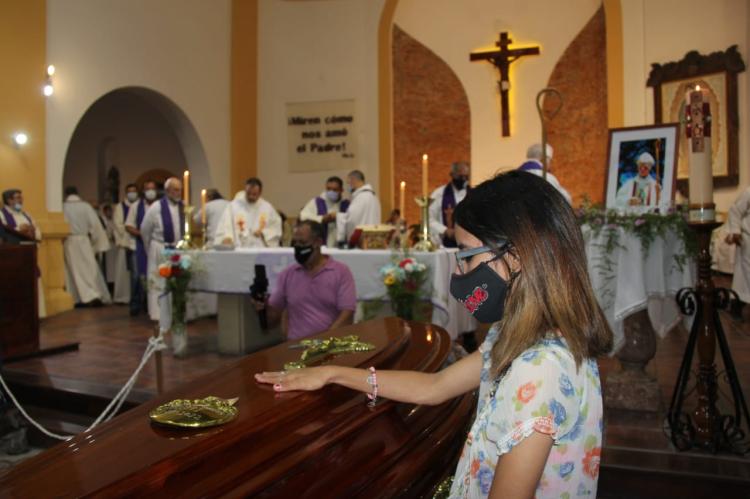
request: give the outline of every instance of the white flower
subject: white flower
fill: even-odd
[[[414,271],[415,269],[415,265],[411,263],[407,263],[404,267],[404,270],[408,273],[410,273]]]

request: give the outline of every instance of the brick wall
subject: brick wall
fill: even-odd
[[[605,16],[602,6],[568,47],[556,65],[547,84],[563,93],[564,106],[558,115],[549,122],[547,127],[548,141],[554,148],[553,173],[572,196],[574,205],[580,204],[585,193],[593,202],[603,202],[607,165],[608,122],[607,117],[607,81]],[[554,96],[545,100],[544,107],[547,112],[553,107]]]
[[[450,67],[439,57],[395,25],[393,29],[393,120],[394,154],[394,207],[398,207],[399,183],[406,180],[406,218],[409,224],[418,223],[419,217],[418,208],[412,199],[421,194],[421,155],[426,152],[429,156],[429,180],[430,190],[448,183],[450,164],[455,161],[470,161],[470,114],[468,101],[464,88]]]

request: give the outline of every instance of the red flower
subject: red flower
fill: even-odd
[[[170,256],[171,263],[172,262],[176,263],[180,261],[180,255],[176,253]]]
[[[415,263],[413,259],[411,258],[406,258],[399,263],[399,267],[402,268],[403,268],[408,264],[413,264]]]
[[[181,273],[182,269],[178,266],[173,266],[171,269],[171,275],[176,277],[177,276]]]
[[[599,473],[601,452],[601,447],[596,447],[586,453],[583,459],[583,472],[592,478],[596,479]]]
[[[171,273],[171,268],[167,266],[161,266],[163,267],[159,267],[159,275],[162,277],[166,278],[170,277]]]

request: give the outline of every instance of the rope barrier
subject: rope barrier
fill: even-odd
[[[88,432],[92,430],[103,421],[108,421],[117,414],[133,387],[140,373],[150,358],[156,351],[160,351],[167,348],[163,338],[165,329],[160,328],[158,337],[149,338],[148,344],[142,356],[140,363],[131,376],[100,415],[83,433]],[[74,435],[62,435],[53,433],[46,429],[37,422],[25,411],[7,385],[1,373],[0,375],[0,384],[11,400],[28,422],[44,434],[52,438],[64,441],[70,440]]]

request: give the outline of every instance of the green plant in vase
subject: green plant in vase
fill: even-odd
[[[170,249],[165,249],[163,254],[166,259],[158,268],[159,275],[165,279],[165,289],[170,292],[172,301],[171,327],[173,354],[178,357],[184,357],[187,352],[187,342],[186,315],[188,295],[188,289],[192,275],[193,262],[190,254]]]

